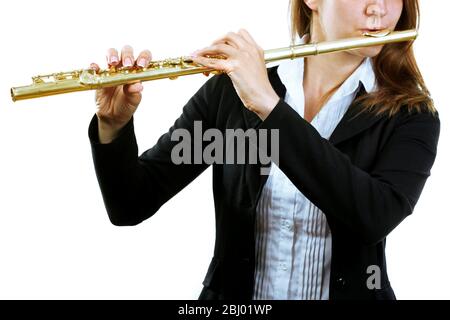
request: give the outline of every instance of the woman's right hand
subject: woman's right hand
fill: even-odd
[[[116,137],[118,133],[131,119],[138,107],[141,101],[143,87],[141,82],[132,84],[122,85],[112,87],[104,88],[96,90],[95,99],[97,107],[96,115],[98,119],[99,135],[99,139],[101,143],[109,143]],[[147,50],[142,51],[135,60],[132,46],[123,46],[120,57],[116,49],[110,48],[107,53],[107,61],[108,67],[130,67],[136,65],[140,67],[147,67],[152,59],[151,51]],[[90,68],[96,71],[101,70],[96,63],[92,63]]]

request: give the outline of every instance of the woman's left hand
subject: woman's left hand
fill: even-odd
[[[240,29],[237,33],[231,32],[219,39],[213,42],[211,46],[195,51],[192,55],[192,60],[196,63],[226,73],[231,79],[238,95],[246,108],[255,113],[263,120],[269,115],[280,99],[270,83],[267,72],[264,56],[264,51],[254,40],[246,30]],[[205,57],[205,55],[220,55],[227,59],[217,59]]]

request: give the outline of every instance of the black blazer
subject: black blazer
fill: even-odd
[[[207,168],[208,164],[173,164],[171,160],[171,148],[180,142],[170,140],[174,129],[183,128],[189,130],[193,136],[194,121],[202,121],[202,129],[217,128],[223,132],[227,129],[247,128],[279,129],[279,167],[299,190],[326,215],[332,234],[332,255],[330,285],[330,299],[396,299],[386,272],[385,252],[386,236],[405,218],[412,213],[435,160],[440,130],[439,116],[426,112],[408,114],[405,109],[392,118],[365,113],[353,118],[361,106],[353,103],[338,125],[329,140],[322,138],[313,126],[296,113],[284,100],[286,89],[277,75],[277,67],[268,68],[269,79],[281,99],[264,122],[258,116],[244,107],[227,75],[223,74],[210,78],[186,104],[181,115],[167,133],[161,136],[154,147],[142,153],[139,157],[132,118],[112,143],[103,145],[98,143],[97,116],[93,117],[89,127],[89,134],[96,173],[106,209],[112,224],[120,226],[136,225],[153,215],[165,203],[191,182]],[[214,254],[203,282],[204,287],[199,299],[252,299],[255,259],[255,209],[267,176],[260,174],[261,162],[257,164],[213,164],[213,189],[215,206],[216,234]],[[377,265],[381,270],[381,289],[370,290],[367,286],[367,267]],[[358,94],[365,93],[364,88],[360,82]]]

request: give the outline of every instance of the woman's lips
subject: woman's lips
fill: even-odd
[[[375,29],[361,29],[361,33],[363,34],[367,32],[377,32],[388,29],[386,28],[377,28]]]

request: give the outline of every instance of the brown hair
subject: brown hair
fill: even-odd
[[[386,44],[378,55],[372,58],[376,80],[378,87],[376,91],[359,96],[354,102],[361,102],[363,106],[363,111],[373,111],[377,115],[385,113],[390,117],[399,112],[402,106],[406,106],[410,112],[414,110],[421,112],[424,108],[434,114],[436,111],[434,104],[420,71],[415,58],[412,46],[412,42],[400,42],[402,43]],[[304,0],[290,0],[292,41],[294,43],[296,36],[302,37],[307,33],[311,33],[312,11],[305,3]],[[420,18],[420,13],[418,0],[405,0],[403,7],[403,11],[397,25],[395,30],[418,29]],[[324,102],[339,88],[341,84],[339,84],[328,93],[322,100]]]

